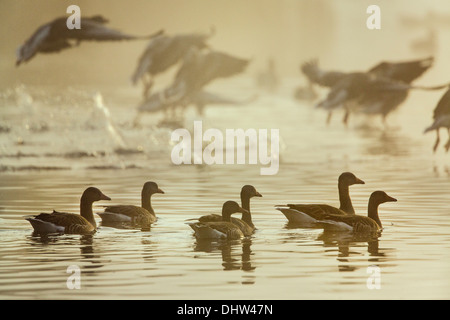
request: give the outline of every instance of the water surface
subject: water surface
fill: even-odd
[[[256,92],[259,98],[243,106],[213,106],[207,109],[203,121],[204,128],[278,128],[281,136],[280,169],[276,176],[261,176],[259,170],[261,165],[174,166],[171,162],[170,128],[157,127],[161,116],[146,115],[139,127],[133,127],[135,95],[122,88],[85,89],[18,87],[2,93],[0,151],[1,158],[0,201],[0,299],[92,299],[115,298],[161,299],[333,299],[450,298],[448,271],[450,266],[450,186],[449,157],[440,149],[436,155],[431,150],[434,137],[421,134],[432,112],[417,115],[412,111],[424,108],[418,104],[423,95],[416,94],[389,119],[389,128],[384,128],[378,118],[352,117],[348,129],[342,125],[338,113],[328,127],[325,123],[326,115],[314,109],[311,103],[292,100],[292,82],[275,94]],[[153,205],[159,219],[148,232],[100,226],[93,238],[71,235],[36,237],[24,216],[53,210],[79,212],[79,196],[87,186],[96,186],[113,199],[112,203],[139,204],[142,184],[148,180],[156,181],[166,193],[154,195]],[[385,228],[378,239],[325,234],[319,229],[306,229],[290,226],[283,215],[274,209],[274,205],[292,202],[320,202],[338,205],[337,178],[342,171],[352,171],[367,183],[351,187],[351,194],[357,214],[366,214],[367,201],[371,191],[384,190],[399,201],[380,206],[380,216]],[[223,242],[197,241],[185,220],[209,213],[218,213],[225,200],[239,200],[240,187],[251,183],[264,196],[251,201],[254,222],[258,229],[252,237],[239,241]],[[246,98],[255,93],[250,81],[243,81],[217,88],[238,98]],[[66,285],[70,264],[81,267],[81,290],[69,290]],[[372,290],[367,287],[368,267],[379,266],[381,274],[381,288]],[[193,121],[201,118],[190,108],[182,126],[192,130]],[[94,212],[100,211],[105,202],[94,204]],[[111,113],[108,120],[105,110]]]

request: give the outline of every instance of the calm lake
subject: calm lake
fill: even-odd
[[[193,108],[187,110],[183,126],[191,131],[194,120],[202,119],[204,128],[280,129],[280,165],[277,175],[260,175],[261,165],[173,165],[170,156],[174,143],[169,142],[172,128],[157,127],[162,115],[144,115],[139,126],[133,126],[137,94],[122,87],[88,88],[48,87],[12,87],[1,94],[0,121],[0,299],[325,299],[450,299],[450,157],[441,147],[435,155],[432,151],[434,134],[422,135],[424,128],[431,123],[432,111],[442,92],[430,93],[412,92],[408,100],[389,119],[385,129],[380,119],[353,115],[347,128],[341,122],[342,113],[337,113],[328,127],[325,122],[326,114],[315,109],[312,102],[300,102],[292,99],[296,80],[286,82],[275,94],[256,90],[251,79],[244,78],[231,84],[214,86],[212,90],[243,100],[254,97],[242,106],[210,106],[201,119]],[[100,226],[93,238],[71,235],[41,237],[33,235],[31,226],[23,216],[56,210],[79,213],[79,197],[87,186],[96,186],[112,199],[113,204],[140,204],[140,194],[143,182],[153,180],[166,192],[152,197],[152,203],[159,219],[148,232]],[[376,190],[384,190],[399,201],[379,206],[384,229],[379,239],[363,239],[334,234],[324,234],[323,230],[298,228],[288,225],[286,218],[273,206],[288,203],[325,203],[338,206],[337,176],[349,170],[367,183],[349,188],[357,214],[366,215],[369,195]],[[258,230],[248,239],[226,242],[196,241],[187,220],[211,213],[219,213],[225,200],[239,200],[240,188],[247,183],[253,185],[264,197],[251,200],[253,220]],[[80,267],[81,289],[69,290],[67,268],[73,265]],[[379,288],[369,289],[368,282],[374,269],[379,271]],[[94,204],[94,212],[100,212],[107,201]]]

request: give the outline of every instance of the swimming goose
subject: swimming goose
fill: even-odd
[[[440,141],[439,131],[441,127],[447,128],[449,136],[448,142],[446,143],[445,148],[447,152],[450,148],[450,88],[441,98],[438,103],[434,111],[434,115],[433,117],[434,121],[432,125],[426,129],[425,128],[424,134],[430,131],[435,130],[437,135],[435,145],[434,143],[433,151],[436,152],[438,146]]]
[[[238,212],[247,213],[248,211],[242,208],[234,201],[228,201],[223,204],[222,211],[222,220],[213,222],[200,222],[190,223],[189,225],[194,231],[197,239],[224,239],[233,240],[242,238],[244,235],[240,228],[236,225],[231,222],[231,215]]]
[[[80,215],[71,213],[66,213],[53,211],[53,213],[42,213],[36,216],[26,218],[31,224],[35,233],[40,234],[64,233],[67,234],[94,234],[96,231],[96,223],[93,215],[92,206],[93,202],[103,200],[112,200],[99,190],[99,189],[92,187],[88,187],[81,196],[80,205]]]
[[[246,210],[246,212],[242,214],[242,219],[232,217],[231,222],[239,227],[245,236],[249,236],[254,232],[256,228],[253,224],[250,209],[250,199],[253,197],[262,197],[262,195],[256,190],[254,186],[250,185],[246,185],[242,187],[240,195],[242,208]],[[222,220],[222,216],[215,214],[211,214],[203,216],[198,219],[201,222],[216,222]]]
[[[388,202],[396,202],[396,199],[387,195],[384,191],[375,191],[370,195],[368,206],[368,217],[356,215],[349,216],[335,215],[331,214],[326,216],[318,224],[326,230],[353,232],[356,233],[363,233],[378,232],[382,230],[382,224],[379,218],[378,211],[378,206],[383,203]]]
[[[141,194],[141,207],[130,205],[114,205],[105,207],[104,212],[97,213],[102,219],[102,221],[107,223],[116,222],[125,222],[144,227],[148,227],[157,220],[156,215],[151,205],[151,196],[156,193],[164,194],[164,191],[160,189],[155,182],[149,181],[144,184]]]
[[[365,184],[365,182],[357,177],[351,172],[344,172],[339,176],[338,183],[338,187],[340,204],[339,208],[324,204],[289,204],[286,206],[277,206],[277,210],[281,211],[285,215],[289,222],[302,224],[303,226],[314,227],[316,222],[328,214],[347,215],[354,215],[355,211],[352,204],[349,193],[349,186],[356,184]]]
[[[18,48],[16,54],[17,55],[16,66],[28,61],[34,57],[38,53],[52,53],[77,46],[82,41],[112,41],[129,40],[150,38],[161,34],[163,31],[161,30],[149,36],[141,37],[125,34],[119,31],[103,26],[109,21],[100,15],[89,17],[82,17],[80,23],[82,29],[69,29],[67,26],[67,17],[61,17],[54,20],[39,27],[31,37],[25,41],[25,43]],[[69,42],[73,41],[76,43]]]

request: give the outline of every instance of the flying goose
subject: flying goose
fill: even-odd
[[[448,142],[444,145],[447,152],[450,148],[450,90],[449,88],[443,96],[442,96],[434,110],[434,114],[433,117],[434,121],[432,125],[425,129],[424,133],[434,130],[436,130],[436,135],[437,135],[433,150],[435,153],[440,142],[439,131],[441,127],[447,128],[449,136]]]
[[[150,36],[141,37],[125,34],[119,31],[106,27],[107,19],[100,15],[89,17],[82,17],[80,23],[82,29],[69,29],[67,26],[67,17],[60,17],[39,27],[24,44],[18,48],[16,54],[17,58],[16,62],[16,66],[28,61],[34,57],[38,53],[53,53],[79,45],[81,41],[116,41],[142,39],[150,38],[161,34],[163,31],[161,30]]]
[[[222,211],[222,220],[214,222],[201,222],[189,223],[189,225],[194,231],[195,237],[198,239],[222,239],[235,240],[244,237],[243,233],[239,227],[231,222],[231,215],[238,212],[245,214],[249,211],[242,208],[234,201],[228,201],[223,204]]]
[[[379,218],[378,211],[378,206],[383,203],[388,202],[396,202],[396,199],[387,195],[384,191],[375,191],[370,195],[368,206],[368,217],[356,215],[349,216],[335,215],[331,214],[324,217],[317,223],[326,230],[343,231],[357,233],[365,233],[378,232],[382,230],[382,224]]]
[[[35,233],[43,235],[55,233],[74,234],[86,234],[88,235],[96,233],[96,223],[93,215],[92,206],[93,202],[104,200],[112,200],[105,195],[98,189],[93,187],[89,187],[82,194],[80,202],[80,215],[76,214],[53,211],[53,213],[42,213],[36,216],[27,217],[26,219],[31,223]]]
[[[365,182],[357,177],[351,172],[343,172],[338,179],[338,187],[340,204],[339,208],[324,204],[289,204],[285,206],[277,206],[276,209],[282,212],[291,223],[301,224],[306,227],[312,227],[316,226],[316,222],[328,214],[347,215],[354,215],[355,211],[353,207],[349,193],[349,186],[356,184],[365,184]]]
[[[141,194],[141,207],[132,205],[114,205],[105,207],[104,212],[97,213],[105,223],[123,222],[147,228],[158,219],[157,218],[151,204],[151,196],[156,193],[164,194],[164,191],[160,189],[156,183],[148,180],[143,186]]]
[[[256,228],[253,224],[250,209],[250,199],[253,197],[262,197],[262,195],[256,190],[254,186],[250,185],[246,185],[242,187],[240,195],[242,208],[246,210],[246,212],[242,214],[242,219],[231,217],[231,222],[239,227],[244,234],[244,236],[249,236],[254,232]],[[203,216],[198,219],[201,222],[216,222],[222,220],[222,216],[215,214],[211,214]]]
[[[333,110],[337,108],[342,108],[346,111],[343,120],[344,124],[347,124],[350,112],[353,111],[359,111],[369,114],[381,114],[384,122],[387,115],[398,107],[401,103],[405,101],[412,86],[408,86],[430,68],[435,60],[431,57],[410,61],[396,62],[382,61],[365,72],[351,72],[327,71],[319,68],[317,61],[312,61],[304,63],[301,67],[302,71],[307,77],[311,83],[317,84],[331,89],[326,99],[316,106],[326,109],[328,112],[327,124],[330,122]],[[403,86],[398,85],[399,82],[405,85]]]
[[[132,76],[132,81],[134,85],[141,79],[144,84],[144,97],[148,99],[150,90],[153,84],[153,78],[157,75],[165,71],[182,60],[190,48],[203,49],[207,47],[206,41],[212,36],[214,32],[210,34],[195,33],[189,34],[181,34],[172,36],[166,35],[161,35],[152,39],[140,57],[136,69]]]

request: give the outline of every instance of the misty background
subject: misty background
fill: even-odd
[[[246,74],[251,76],[266,66],[268,58],[273,58],[280,76],[302,78],[298,66],[307,59],[318,58],[323,69],[352,70],[365,70],[382,60],[396,61],[419,58],[434,55],[436,59],[434,67],[418,81],[423,83],[448,81],[449,64],[445,60],[450,54],[450,49],[447,41],[450,31],[450,19],[435,19],[433,14],[450,17],[450,3],[445,0],[390,1],[314,0],[213,0],[172,0],[162,1],[140,0],[120,1],[116,0],[74,1],[49,0],[43,1],[20,0],[0,0],[0,36],[2,43],[0,50],[0,87],[4,88],[21,84],[30,85],[60,84],[69,85],[122,85],[131,87],[130,77],[138,60],[149,40],[112,43],[83,42],[79,47],[63,51],[58,54],[39,54],[26,64],[15,68],[15,51],[39,26],[61,16],[70,16],[66,12],[68,5],[75,4],[80,7],[82,16],[102,15],[110,20],[108,26],[130,34],[141,35],[150,34],[161,28],[168,34],[199,32],[208,32],[213,25],[217,32],[209,42],[213,48],[252,60]],[[369,30],[366,26],[367,15],[366,10],[372,3],[381,7],[381,30]],[[414,49],[412,43],[429,40],[430,27],[435,30],[437,46]],[[417,23],[409,24],[403,23],[404,17],[416,19]]]

